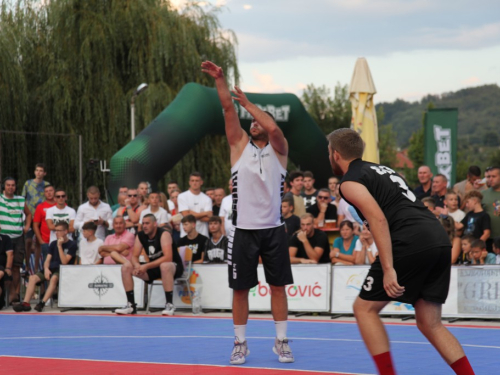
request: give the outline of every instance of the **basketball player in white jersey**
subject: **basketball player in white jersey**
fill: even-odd
[[[230,364],[243,364],[250,353],[245,339],[249,308],[248,303],[248,291],[258,284],[257,269],[260,255],[263,263],[266,279],[271,289],[271,307],[276,329],[276,338],[273,350],[279,357],[279,362],[293,362],[294,360],[286,335],[288,310],[285,285],[293,283],[284,221],[281,215],[281,201],[286,172],[288,144],[282,132],[270,114],[266,113],[250,102],[242,91],[236,86],[232,97],[225,80],[222,69],[211,62],[205,60],[202,64],[202,71],[213,77],[224,113],[226,134],[230,147],[231,169],[233,185],[233,230],[229,233],[228,260],[229,284],[233,291],[233,317],[235,336],[235,341],[230,360]],[[232,99],[238,101],[253,117],[249,136],[242,128]]]

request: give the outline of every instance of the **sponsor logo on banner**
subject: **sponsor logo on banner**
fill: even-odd
[[[313,284],[303,284],[295,285],[295,284],[286,286],[285,289],[289,301],[297,301],[303,298],[317,298],[322,297],[323,293],[322,287],[317,281]],[[251,289],[250,290],[250,297],[266,297],[271,295],[271,291],[269,285],[259,281],[258,285]]]
[[[500,313],[500,269],[497,268],[489,269],[487,267],[483,268],[458,269],[458,314],[485,314]]]
[[[203,282],[201,278],[199,273],[197,273],[193,268],[191,275],[189,279],[190,288],[189,292],[185,284],[183,284],[183,288],[178,290],[178,295],[182,302],[186,304],[191,304],[190,298],[193,299],[194,297],[201,296],[203,286]]]
[[[99,296],[99,299],[107,293],[109,289],[113,288],[114,284],[109,282],[108,278],[104,276],[101,271],[101,274],[94,279],[93,283],[88,283],[88,288],[93,289],[94,293],[98,296]]]

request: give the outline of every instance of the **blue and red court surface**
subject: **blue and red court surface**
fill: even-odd
[[[273,321],[268,319],[250,319],[247,330],[247,340],[251,354],[243,366],[232,366],[228,363],[233,341],[232,322],[230,318],[135,316],[40,314],[0,314],[0,374],[154,374],[158,373],[165,374],[267,375],[298,374],[375,374],[376,370],[366,350],[354,323],[326,320],[290,320],[288,331],[296,363],[282,365],[272,351],[275,330]],[[399,374],[441,375],[454,373],[413,324],[387,324],[396,367]],[[500,333],[498,326],[452,325],[450,329],[461,342],[477,374],[497,374],[500,361]]]

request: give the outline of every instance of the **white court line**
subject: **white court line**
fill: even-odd
[[[129,361],[107,360],[86,359],[68,358],[46,357],[21,356],[9,355],[0,355],[0,358],[21,358],[55,360],[81,361],[92,362],[107,362],[118,363],[141,364],[167,365],[190,366],[205,366],[209,367],[230,368],[236,368],[230,365],[197,364],[173,363],[151,362],[138,361],[136,362]],[[307,370],[297,369],[288,369],[265,367],[245,366],[241,368],[261,370],[286,371],[284,372],[304,372],[323,373],[327,373],[331,374],[332,371]],[[352,373],[341,372],[335,371],[336,374],[357,375],[376,375],[374,374]]]
[[[138,339],[166,339],[170,338],[181,339],[187,338],[208,339],[234,339],[234,336],[185,336],[187,335],[179,336],[170,335],[168,336],[43,336],[21,337],[0,337],[0,341],[9,340],[39,340],[62,339]],[[322,341],[358,342],[364,342],[360,339],[347,339],[325,338],[303,338],[305,337],[295,338],[291,337],[288,339],[293,340]],[[426,345],[432,345],[428,342],[398,341],[393,341],[389,341],[394,344]],[[500,346],[475,345],[473,344],[461,344],[462,346],[469,347],[496,349],[500,349]],[[246,337],[250,339],[274,340],[276,337]]]

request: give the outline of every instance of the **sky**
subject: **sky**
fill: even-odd
[[[218,17],[222,28],[232,30],[238,41],[237,49],[242,89],[249,92],[269,93],[290,92],[300,96],[306,85],[326,86],[332,90],[338,82],[343,85],[350,83],[357,58],[363,57],[367,59],[377,91],[375,102],[393,101],[398,98],[408,101],[420,100],[426,94],[438,94],[486,84],[500,84],[500,1],[494,0],[298,0],[206,0],[207,6],[220,6]],[[170,0],[180,8],[187,0]]]

